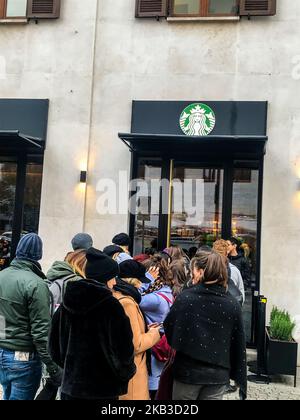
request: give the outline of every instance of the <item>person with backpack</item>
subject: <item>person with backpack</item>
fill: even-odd
[[[174,302],[172,287],[173,287],[173,278],[166,259],[159,254],[155,254],[145,264],[146,268],[150,269],[154,267],[159,269],[158,276],[152,284],[142,295],[142,299],[140,306],[146,317],[148,324],[163,324]],[[151,399],[154,400],[159,386],[160,377],[169,355],[170,349],[167,343],[164,334],[163,336],[158,344],[152,348],[152,361],[151,365],[152,371],[149,377],[149,387]]]
[[[119,268],[118,264],[102,252],[91,247],[86,254],[87,261],[85,270],[86,278],[78,281],[68,282],[62,304],[55,313],[53,317],[49,343],[50,353],[57,364],[63,368],[63,376],[61,396],[61,400],[117,400],[119,396],[126,394],[128,390],[128,383],[135,373],[133,338],[130,322],[122,306],[113,295],[112,291],[119,273]]]
[[[228,279],[227,268],[223,257],[213,251],[199,253],[197,257],[193,259],[191,264],[194,286],[182,292],[176,300],[164,324],[166,336],[170,345],[176,352],[173,368],[174,377],[173,394],[173,400],[222,400],[231,377],[240,387],[240,399],[247,399],[247,366],[246,345],[241,306],[227,293]]]
[[[0,318],[5,319],[5,328],[4,333],[0,335],[0,382],[4,391],[3,396],[4,400],[33,400],[40,385],[42,374],[42,363],[44,363],[53,382],[59,386],[61,382],[61,370],[51,358],[48,352],[48,335],[50,327],[50,298],[45,276],[38,261],[42,260],[43,250],[43,244],[41,238],[32,232],[22,237],[17,247],[16,257],[8,268],[0,272]]]
[[[51,318],[54,314],[60,306],[62,302],[68,282],[73,281],[81,281],[85,276],[85,269],[87,260],[86,257],[86,251],[80,249],[76,251],[68,253],[64,261],[56,261],[49,270],[47,274],[49,285],[51,303],[50,308]],[[58,392],[59,386],[53,382],[51,378],[44,374],[43,379],[44,386],[36,398],[36,400],[55,400]]]
[[[78,281],[85,277],[86,255],[86,250],[79,250],[69,253],[66,257],[64,261],[58,261],[54,262],[52,266],[47,273],[47,278],[49,282],[49,287],[51,294],[51,315],[53,316],[54,312],[58,309],[63,300],[63,296],[66,289],[67,283],[70,281]]]

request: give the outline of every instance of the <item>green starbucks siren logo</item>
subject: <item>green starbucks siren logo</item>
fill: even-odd
[[[204,104],[200,103],[194,103],[185,108],[180,117],[180,126],[182,130],[186,135],[191,136],[205,136],[211,133],[215,127],[216,122],[216,118],[214,113],[212,109],[208,106]]]

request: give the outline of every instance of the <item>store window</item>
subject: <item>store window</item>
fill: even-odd
[[[39,221],[40,207],[40,203],[42,183],[42,176],[43,166],[40,164],[36,164],[32,163],[27,165],[26,176],[26,182],[24,199],[23,222],[23,234],[27,233],[32,232],[38,233]]]
[[[173,0],[172,5],[172,16],[192,16],[199,17],[222,16],[236,16],[238,13],[238,0]]]

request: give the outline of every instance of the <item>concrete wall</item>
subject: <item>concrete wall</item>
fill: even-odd
[[[95,210],[95,186],[100,176],[116,178],[118,170],[128,168],[129,154],[117,138],[117,131],[130,131],[132,99],[161,100],[187,100],[196,98],[210,100],[268,100],[270,104],[268,128],[269,142],[265,168],[263,219],[262,267],[262,292],[270,298],[269,309],[274,304],[290,310],[293,315],[300,314],[300,249],[297,244],[300,233],[300,199],[299,186],[300,166],[300,118],[298,97],[300,93],[299,45],[300,27],[298,23],[300,16],[300,3],[290,0],[278,3],[278,13],[276,17],[266,18],[245,19],[237,23],[172,22],[134,19],[134,0],[115,0],[112,8],[110,0],[103,0],[99,9],[97,34],[91,151],[92,157],[86,226],[88,231],[93,231],[101,244],[109,242],[114,231],[126,228],[126,217],[99,217]]]
[[[135,0],[99,0],[96,17],[96,0],[87,0],[83,3],[75,0],[64,0],[61,20],[42,22],[38,25],[0,27],[0,54],[6,59],[7,75],[5,80],[0,80],[0,97],[49,98],[51,102],[48,143],[45,160],[40,231],[46,242],[44,263],[46,267],[56,258],[61,258],[68,249],[71,235],[83,229],[93,234],[98,247],[109,243],[114,232],[127,229],[127,216],[100,216],[96,210],[98,196],[96,190],[98,180],[103,177],[117,180],[119,170],[129,170],[130,154],[117,137],[118,131],[130,131],[131,100],[186,100],[198,98],[205,100],[268,100],[270,104],[268,128],[269,142],[265,168],[262,259],[262,291],[270,300],[269,309],[274,304],[287,309],[294,315],[300,314],[300,248],[298,244],[300,232],[300,195],[299,188],[300,166],[300,107],[298,99],[300,94],[300,25],[300,2],[289,0],[278,2],[278,15],[272,18],[257,18],[250,21],[209,23],[197,22],[174,22],[134,19]],[[89,153],[87,201],[86,209],[84,203],[84,192],[77,189],[81,160],[85,166]]]
[[[79,189],[78,183],[81,166],[86,166],[90,126],[95,24],[97,0],[88,0],[89,8],[84,1],[64,0],[62,4],[62,17],[58,20],[40,21],[38,25],[33,22],[27,25],[0,25],[0,52],[2,67],[0,82],[0,97],[5,98],[50,98],[50,108],[47,147],[45,159],[41,209],[40,233],[45,242],[45,251],[44,266],[48,266],[54,258],[62,258],[69,249],[72,235],[83,229],[84,202],[84,192]]]

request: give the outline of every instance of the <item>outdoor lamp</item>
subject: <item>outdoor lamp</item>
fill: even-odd
[[[80,174],[80,183],[85,184],[87,181],[87,171],[81,171]]]

